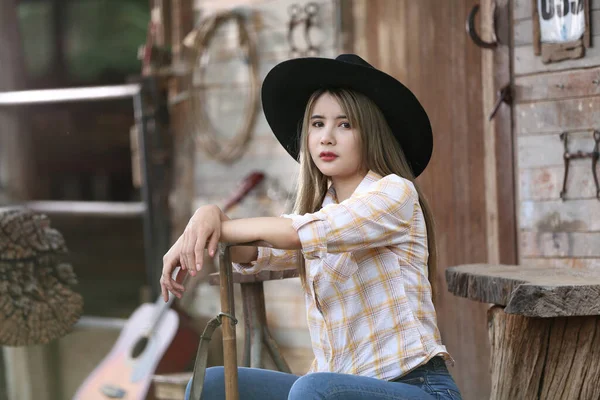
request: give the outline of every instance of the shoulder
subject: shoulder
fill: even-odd
[[[399,200],[406,197],[418,198],[418,195],[413,183],[409,180],[394,174],[390,174],[372,183],[368,188],[368,192],[379,193],[393,198]]]

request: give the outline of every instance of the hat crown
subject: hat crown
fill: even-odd
[[[373,66],[357,55],[355,54],[342,54],[337,57],[336,56],[336,61],[339,61],[347,63],[361,66],[370,68],[374,68]]]

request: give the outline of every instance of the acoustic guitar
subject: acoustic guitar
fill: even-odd
[[[152,377],[156,370],[168,358],[167,349],[171,350],[178,340],[176,336],[180,327],[180,318],[177,312],[170,307],[176,297],[169,293],[169,300],[165,304],[161,295],[154,304],[146,303],[137,308],[128,320],[115,344],[109,353],[87,378],[78,389],[73,400],[105,400],[112,399],[135,400],[142,400],[146,398],[151,383]],[[264,179],[264,174],[256,171],[246,176],[235,192],[225,203],[222,210],[227,211],[239,202],[259,183]],[[195,356],[196,348],[185,351],[191,357]],[[197,336],[194,345],[198,344]]]

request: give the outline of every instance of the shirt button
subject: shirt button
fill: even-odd
[[[422,377],[420,377],[419,380],[420,382],[424,382],[426,380]]]

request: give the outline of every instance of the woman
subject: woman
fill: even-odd
[[[315,359],[309,373],[303,377],[273,371],[239,368],[240,396],[244,399],[460,399],[459,391],[446,367],[446,361],[452,360],[440,338],[433,301],[436,268],[433,217],[414,180],[427,166],[432,150],[432,134],[428,116],[414,95],[396,79],[374,68],[358,56],[349,54],[332,59],[306,58],[286,61],[273,68],[265,78],[262,93],[265,116],[278,140],[301,165],[294,213],[280,217],[231,220],[215,206],[205,206],[197,210],[182,235],[165,256],[161,284],[166,301],[169,291],[180,297],[184,288],[170,277],[177,264],[193,275],[202,268],[202,255],[205,247],[213,257],[219,241],[241,243],[263,240],[274,248],[234,247],[231,254],[238,272],[252,274],[264,269],[298,268],[306,296],[307,313]],[[223,367],[207,369],[202,399],[224,399]]]

